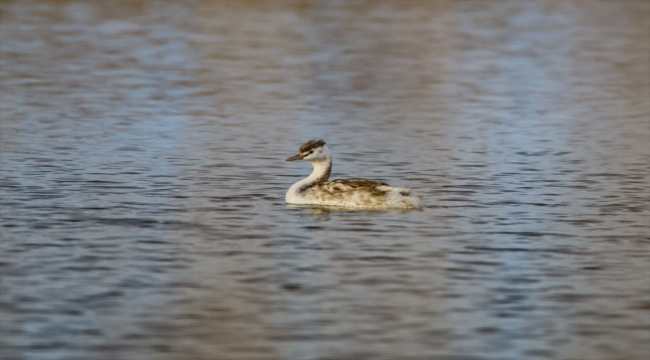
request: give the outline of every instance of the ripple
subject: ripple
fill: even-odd
[[[246,6],[222,3],[157,5],[137,0],[110,6],[36,1],[2,3],[0,171],[0,334],[5,358],[363,359],[520,359],[537,358],[642,359],[647,348],[648,180],[648,127],[647,6],[643,1],[623,0],[581,7],[579,3],[493,2],[383,2],[320,2]],[[426,200],[420,211],[372,211],[284,205],[285,189],[309,172],[309,166],[289,167],[283,161],[301,142],[314,137],[325,137],[334,156],[336,177],[368,177],[411,188]]]

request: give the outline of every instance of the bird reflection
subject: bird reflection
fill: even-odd
[[[302,211],[299,215],[309,217],[316,221],[331,221],[331,215],[338,214],[344,215],[345,214],[356,214],[363,213],[376,214],[399,213],[405,213],[419,210],[415,209],[362,209],[345,207],[329,206],[307,205],[286,204],[286,207],[292,209],[301,209]]]

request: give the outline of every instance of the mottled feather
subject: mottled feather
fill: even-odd
[[[301,192],[302,196],[312,202],[327,205],[347,204],[348,206],[369,207],[387,207],[387,197],[397,196],[408,197],[411,192],[406,188],[400,188],[391,186],[383,182],[373,180],[357,178],[339,179],[331,181],[324,181],[313,184]],[[402,203],[398,200],[403,207],[417,207],[416,203],[409,201]]]
[[[351,178],[349,179],[339,179],[327,182],[323,182],[322,184],[318,184],[321,188],[330,192],[331,193],[336,192],[365,191],[376,196],[385,194],[393,188],[389,185],[380,181],[358,178]]]

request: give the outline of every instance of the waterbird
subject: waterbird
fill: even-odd
[[[285,200],[287,204],[317,205],[375,209],[414,209],[420,207],[421,197],[412,196],[409,189],[404,187],[395,187],[379,181],[360,178],[340,179],[328,181],[332,168],[332,156],[323,139],[312,139],[300,146],[298,154],[288,158],[284,161],[295,161],[299,160],[308,161],[313,165],[313,171],[308,177],[297,182],[290,187],[286,194]]]

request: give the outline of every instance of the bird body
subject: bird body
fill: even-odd
[[[315,167],[310,176],[297,182],[288,189],[285,199],[287,204],[319,205],[377,209],[400,208],[419,208],[421,199],[410,195],[410,190],[402,187],[394,187],[379,181],[359,178],[341,179],[328,181],[332,168],[332,157],[323,140],[311,140],[301,146],[298,155],[289,158],[285,161],[305,160],[310,162]]]

